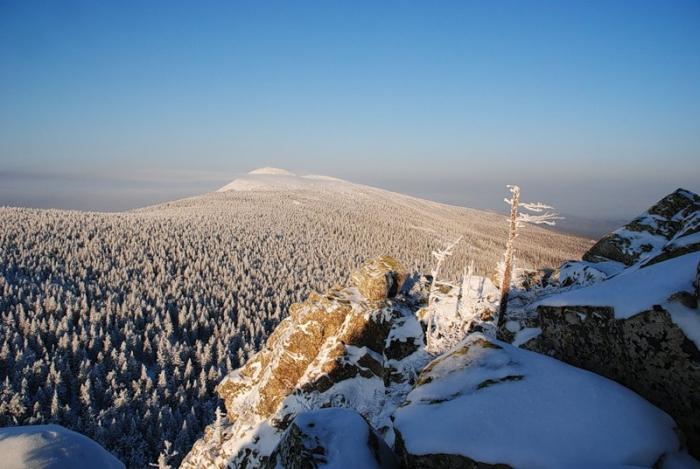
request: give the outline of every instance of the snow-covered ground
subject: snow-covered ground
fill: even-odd
[[[58,425],[35,425],[0,428],[0,468],[9,469],[124,469],[124,465],[92,439]]]

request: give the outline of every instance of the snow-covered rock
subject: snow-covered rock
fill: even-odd
[[[289,469],[312,468],[342,469],[350,466],[366,469],[392,469],[399,466],[392,450],[360,414],[352,410],[339,408],[327,408],[298,414],[294,420],[284,433],[279,444],[273,452],[267,464],[267,469]]]
[[[32,425],[0,428],[0,466],[4,469],[58,469],[81,468],[124,469],[125,465],[90,438],[57,425]]]
[[[616,261],[629,266],[634,264],[649,265],[700,249],[700,239],[698,235],[700,228],[700,196],[684,189],[679,189],[665,197],[645,212],[626,225],[601,239],[583,257],[583,261],[596,262]]]
[[[281,322],[262,349],[246,365],[224,378],[217,389],[226,406],[228,418],[219,431],[208,430],[181,464],[183,468],[222,467],[227,464],[257,466],[265,463],[286,429],[299,412],[326,407],[342,407],[351,408],[363,415],[384,438],[393,442],[393,430],[389,416],[410,390],[417,372],[429,359],[424,349],[423,331],[414,313],[419,299],[410,294],[394,298],[407,275],[397,261],[387,257],[367,261],[351,278],[355,286],[346,288],[336,287],[322,295],[312,294],[305,302],[292,305],[288,318]]]
[[[680,445],[670,417],[631,391],[612,381],[545,356],[489,339],[480,334],[472,334],[455,349],[430,363],[421,373],[415,387],[395,414],[398,450],[403,464],[409,468],[447,468],[505,467],[532,468],[652,466],[665,454],[676,452]]]
[[[688,439],[690,448],[700,452],[700,320],[700,313],[695,285],[700,259],[700,252],[694,252],[640,268],[631,267],[611,278],[589,286],[550,296],[538,302],[539,326],[542,334],[523,344],[526,348],[548,354],[572,364],[595,372],[615,380],[634,390],[673,416]]]

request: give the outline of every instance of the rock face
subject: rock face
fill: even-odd
[[[700,196],[684,189],[678,189],[658,202],[647,211],[628,224],[601,239],[583,256],[583,260],[595,263],[609,261],[618,262],[628,266],[638,263],[649,265],[681,255],[700,250],[700,239],[697,235],[700,231]]]
[[[227,464],[243,467],[258,466],[265,463],[285,430],[299,412],[327,407],[348,407],[360,412],[388,441],[393,439],[390,412],[410,389],[413,377],[428,359],[423,347],[423,332],[413,312],[420,299],[411,294],[403,294],[395,298],[406,278],[406,272],[395,259],[385,256],[366,263],[350,277],[355,287],[335,287],[322,295],[312,293],[306,301],[291,306],[287,316],[269,338],[264,348],[241,368],[223,379],[217,390],[226,407],[228,423],[224,431],[226,441],[220,444],[213,442],[209,430],[182,463],[183,468],[204,467],[221,467]]]
[[[534,467],[538,468],[652,466],[667,453],[677,451],[679,444],[672,419],[631,391],[614,382],[548,357],[489,339],[480,334],[472,334],[458,347],[428,364],[421,373],[413,390],[395,414],[396,448],[404,468],[481,468]]]
[[[311,469],[321,467],[343,467],[351,465],[365,469],[393,469],[399,467],[394,453],[361,415],[351,410],[338,408],[328,408],[298,414],[294,420],[284,433],[280,442],[271,455],[266,465],[266,469]]]

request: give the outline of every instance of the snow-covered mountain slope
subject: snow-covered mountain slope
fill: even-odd
[[[4,469],[58,469],[81,468],[124,469],[124,464],[91,439],[58,425],[32,425],[0,428],[0,466]]]
[[[373,241],[361,255],[370,258],[390,251],[398,258],[417,263],[422,270],[431,262],[430,253],[447,241],[463,235],[465,240],[458,248],[446,267],[451,277],[456,278],[467,261],[467,251],[481,274],[489,274],[501,257],[507,227],[504,216],[494,213],[442,204],[322,175],[298,175],[280,168],[260,168],[234,180],[213,193],[138,210],[137,213],[164,214],[169,216],[209,214],[221,220],[230,219],[237,225],[277,232],[294,231],[296,237],[316,236],[321,231],[331,230],[330,237],[334,238],[343,231],[343,239],[320,241],[344,245],[344,251],[371,235]],[[517,256],[521,265],[533,268],[557,266],[563,260],[577,257],[593,244],[588,240],[527,225],[518,239]]]

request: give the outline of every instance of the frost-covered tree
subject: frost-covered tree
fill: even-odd
[[[223,414],[220,408],[217,405],[215,413],[215,419],[212,427],[213,431],[214,440],[217,444],[221,443],[222,436],[223,418]]]
[[[427,307],[428,313],[428,317],[426,333],[426,345],[428,349],[431,349],[434,335],[437,334],[437,326],[434,320],[434,311],[433,304],[437,287],[438,278],[440,274],[445,260],[452,255],[455,248],[462,239],[462,235],[454,240],[447,243],[442,249],[431,252],[436,262],[431,272],[432,278],[428,298],[428,303]]]
[[[500,303],[498,317],[498,327],[502,326],[505,322],[513,268],[514,246],[515,240],[518,236],[518,229],[526,223],[537,225],[544,224],[552,226],[555,225],[556,221],[563,218],[556,213],[548,211],[554,208],[539,202],[533,203],[524,203],[520,202],[520,188],[516,185],[507,185],[512,197],[503,199],[510,207],[510,216],[508,222],[509,226],[507,242],[503,260],[503,273],[501,279],[501,288]],[[521,208],[526,210],[526,212],[520,212]]]
[[[158,458],[157,463],[151,463],[150,466],[156,467],[159,469],[171,469],[170,460],[179,453],[176,451],[172,450],[172,443],[166,439],[163,443],[163,451],[159,454]]]

